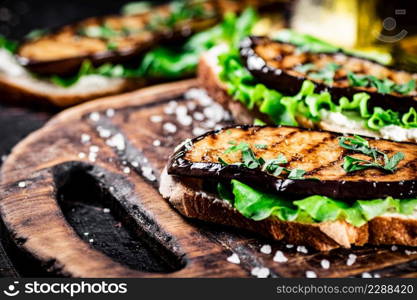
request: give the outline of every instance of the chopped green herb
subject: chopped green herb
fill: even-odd
[[[304,175],[306,172],[305,170],[299,169],[292,169],[289,174],[287,178],[297,180],[304,179]]]
[[[396,84],[392,80],[386,79],[380,79],[374,76],[370,75],[358,75],[352,72],[348,72],[348,81],[351,86],[364,87],[375,87],[378,92],[385,94],[395,92],[402,94],[408,94],[416,89],[416,85],[415,80],[411,80],[404,84]]]
[[[337,70],[341,68],[341,66],[335,63],[328,63],[325,67],[321,69],[316,72],[312,72],[307,75],[312,78],[317,80],[321,80],[327,84],[332,84],[334,79],[335,73]]]
[[[349,137],[343,137],[339,138],[339,145],[344,148],[352,151],[364,154],[373,158],[373,161],[356,158],[351,156],[347,156],[344,158],[343,169],[348,173],[356,171],[363,170],[369,168],[376,168],[384,170],[384,171],[394,173],[400,161],[404,159],[405,155],[401,152],[398,152],[391,157],[375,148],[370,147],[368,141],[361,137],[355,135],[353,138]],[[382,156],[384,164],[382,164],[377,160]]]
[[[262,168],[260,169],[266,172],[275,176],[279,176],[284,170],[290,179],[304,179],[304,175],[306,171],[299,169],[289,169],[281,166],[289,162],[283,154],[279,154],[277,158],[270,160],[266,161],[261,157],[257,158],[255,154],[247,143],[243,143],[237,144],[233,141],[228,143],[233,144],[233,145],[225,151],[225,154],[233,152],[240,151],[242,155],[242,162],[237,165],[252,169]],[[223,159],[219,157],[218,162],[224,166],[228,165]],[[265,145],[260,145],[263,147],[268,147]]]
[[[124,15],[130,15],[141,14],[146,13],[151,11],[152,7],[152,3],[147,1],[141,1],[139,2],[131,2],[124,5],[121,9],[121,13]]]
[[[267,149],[267,145],[263,144],[255,144],[255,148],[260,149]]]

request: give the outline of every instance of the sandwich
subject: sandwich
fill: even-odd
[[[160,193],[182,214],[187,217],[230,226],[258,233],[269,238],[292,244],[305,245],[321,251],[325,251],[340,247],[347,248],[365,245],[395,245],[417,246],[417,162],[417,145],[413,143],[397,142],[354,135],[344,135],[327,131],[285,126],[274,126],[239,125],[208,133],[184,142],[175,149],[160,179]]]
[[[238,19],[235,14],[240,13],[247,3],[260,7],[277,1],[246,1],[239,3],[232,1],[195,1],[175,1],[169,4],[153,6],[147,2],[129,4],[122,9],[123,14],[91,18],[53,30],[31,32],[21,43],[15,43],[0,37],[0,90],[5,100],[34,102],[64,107],[102,96],[120,93],[153,83],[188,77],[194,75],[200,53],[209,49],[218,41],[227,41],[235,31],[234,27]]]
[[[381,63],[381,59],[387,61],[380,55],[376,56],[377,61],[362,53],[344,50],[309,36],[300,35],[287,30],[273,37],[257,36],[250,36],[243,39],[238,47],[222,44],[203,54],[199,64],[199,77],[201,84],[213,98],[231,111],[237,123],[298,126],[305,128],[321,129],[343,133],[349,133],[400,141],[417,142],[417,93],[416,86],[417,74],[394,68]]]

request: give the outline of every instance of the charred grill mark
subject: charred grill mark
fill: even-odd
[[[294,156],[290,159],[288,161],[289,165],[292,162],[299,161],[303,158],[307,157],[307,155],[311,155],[318,151],[320,147],[328,142],[329,142],[333,141],[336,137],[332,135],[330,136],[326,136],[318,143],[309,148],[305,148],[301,150],[298,154]]]
[[[330,162],[325,165],[319,167],[314,169],[307,172],[306,171],[306,175],[310,175],[308,176],[314,175],[321,171],[334,166],[338,163],[341,163],[343,159],[346,154],[347,151],[343,150],[339,156],[336,160]]]

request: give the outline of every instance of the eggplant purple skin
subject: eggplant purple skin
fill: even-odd
[[[288,179],[281,179],[268,174],[258,169],[251,169],[235,165],[229,165],[225,166],[219,163],[210,163],[202,162],[194,163],[183,158],[189,150],[189,146],[206,137],[231,128],[239,128],[245,130],[252,128],[273,127],[277,128],[282,127],[292,127],[290,126],[263,126],[240,125],[228,127],[218,130],[208,132],[201,136],[194,138],[174,152],[170,158],[167,169],[169,175],[199,178],[213,179],[220,182],[230,182],[233,178],[249,185],[271,193],[279,193],[290,198],[297,199],[314,195],[320,195],[349,202],[357,200],[369,200],[381,198],[391,197],[399,199],[407,199],[417,197],[417,180],[412,180],[397,182],[388,181],[382,182],[364,180],[360,181],[348,181],[305,179],[296,180]],[[325,132],[324,130],[314,130]]]
[[[163,32],[156,34],[152,42],[148,43],[144,43],[126,51],[118,50],[110,50],[94,54],[78,56],[56,60],[42,61],[30,59],[16,54],[16,58],[20,64],[32,72],[42,75],[51,75],[68,76],[76,74],[84,61],[89,60],[96,67],[106,63],[110,63],[114,64],[130,62],[145,54],[156,46],[161,44],[175,44],[182,43],[191,36],[201,30],[201,28],[197,30],[186,30]],[[216,15],[212,20],[209,27],[215,24],[220,20]],[[61,28],[56,28],[50,32],[58,31]]]
[[[253,49],[264,37],[252,36],[247,39],[245,39],[240,48],[240,53],[246,67],[249,72],[262,83],[268,87],[290,95],[294,95],[298,93],[301,88],[303,83],[307,78],[302,76],[299,77],[290,75],[283,70],[274,68],[265,64],[260,70],[256,69],[250,69],[247,62],[250,56],[258,56]],[[357,93],[364,92],[372,96],[368,102],[368,108],[379,107],[386,109],[390,109],[402,113],[407,113],[411,107],[417,108],[417,99],[412,96],[399,96],[392,94],[384,94],[372,91],[366,91],[353,87],[332,87],[323,83],[314,82],[317,92],[327,91],[333,96],[333,100],[338,104],[339,99],[344,96],[352,99],[353,95]],[[332,55],[339,54],[371,62],[375,64],[381,65],[380,63],[367,59],[348,54],[340,50],[336,52],[324,53]],[[397,69],[384,66],[394,71],[398,71]],[[296,45],[289,43],[279,42],[282,44]]]

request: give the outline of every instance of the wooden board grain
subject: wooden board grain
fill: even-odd
[[[228,115],[207,100],[195,99],[202,91],[197,88],[196,80],[189,80],[149,88],[127,94],[100,100],[67,110],[53,118],[46,126],[32,134],[15,147],[1,169],[0,186],[0,213],[11,237],[20,250],[36,261],[50,274],[77,277],[247,277],[255,267],[266,267],[272,277],[304,277],[307,271],[313,271],[320,277],[336,277],[361,276],[364,271],[381,276],[415,276],[417,271],[417,254],[412,249],[383,247],[367,247],[352,249],[340,249],[325,253],[317,253],[308,248],[308,253],[298,252],[296,246],[289,248],[285,244],[265,240],[256,235],[231,228],[184,219],[162,199],[157,191],[159,175],[174,147],[183,140],[210,128],[228,124]],[[90,195],[87,190],[101,191],[104,196],[100,198],[110,209],[102,213],[110,213],[138,239],[144,240],[161,258],[169,271],[162,272],[159,268],[137,269],[133,263],[115,259],[110,251],[104,251],[99,242],[86,238],[72,227],[61,198],[65,194],[78,189],[87,189],[75,195]],[[275,262],[272,257],[279,249],[288,258],[288,262]],[[240,257],[240,264],[232,264],[226,260],[234,252]],[[270,254],[263,253],[259,250],[265,243],[273,246]],[[346,264],[350,254],[354,254],[358,257],[352,265]],[[330,261],[330,268],[322,268],[322,260]],[[120,242],[127,236],[120,235]],[[193,116],[191,125],[188,116]]]

